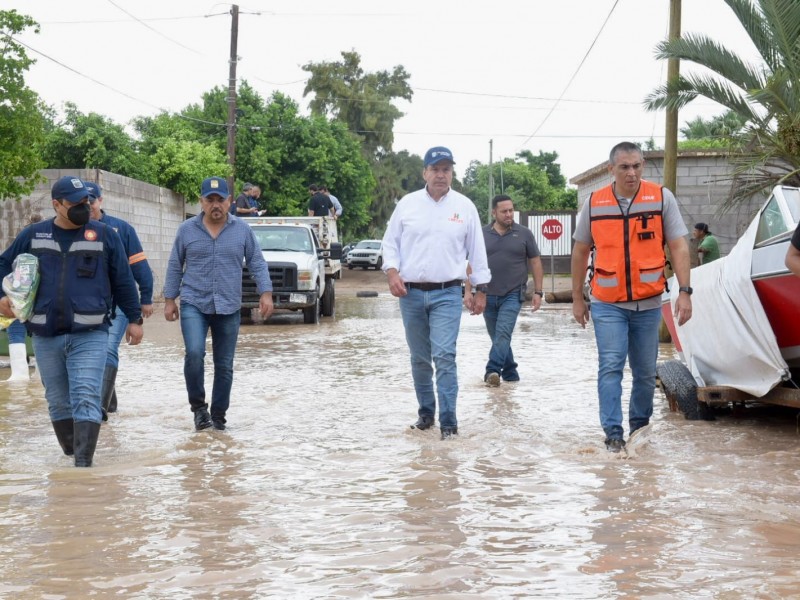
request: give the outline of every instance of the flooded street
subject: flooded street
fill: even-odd
[[[193,599],[198,598],[651,598],[798,598],[800,531],[800,438],[792,411],[752,409],[739,418],[724,414],[716,422],[690,421],[669,411],[663,395],[657,391],[653,431],[630,459],[606,453],[597,415],[595,346],[592,329],[582,330],[572,321],[569,305],[556,305],[519,319],[513,345],[523,381],[487,389],[481,380],[490,343],[482,318],[463,315],[459,346],[459,436],[443,443],[437,430],[410,430],[417,411],[398,302],[385,291],[373,299],[339,294],[336,318],[305,326],[299,314],[241,328],[228,430],[195,432],[182,376],[183,347],[178,323],[166,323],[161,312],[147,322],[142,346],[122,348],[118,381],[119,410],[102,429],[93,469],[75,469],[59,448],[49,422],[41,384],[0,384],[0,597],[20,599],[103,598]],[[661,359],[673,358],[672,346],[664,345]]]

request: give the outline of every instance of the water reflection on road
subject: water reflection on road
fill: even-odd
[[[368,598],[420,597],[439,598],[784,598],[796,594],[800,507],[797,494],[799,441],[793,417],[786,412],[750,411],[743,420],[725,416],[715,422],[689,422],[670,412],[658,393],[654,429],[634,459],[622,460],[603,451],[595,390],[596,354],[591,330],[578,329],[565,309],[523,315],[514,338],[523,381],[489,390],[481,381],[489,342],[481,317],[464,316],[459,344],[459,437],[442,443],[436,431],[411,431],[416,409],[397,301],[383,294],[376,298],[339,298],[336,318],[315,327],[298,323],[299,315],[242,327],[228,431],[195,433],[185,397],[179,325],[153,318],[141,347],[124,348],[118,383],[121,410],[103,428],[93,470],[75,470],[61,454],[48,421],[39,384],[0,386],[0,598]],[[672,358],[672,348],[665,345],[662,358]]]

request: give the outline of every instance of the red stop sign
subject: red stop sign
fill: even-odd
[[[555,219],[547,219],[542,225],[542,235],[547,239],[552,241],[557,239],[563,234],[563,226],[559,220]]]

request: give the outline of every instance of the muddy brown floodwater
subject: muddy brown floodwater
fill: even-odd
[[[800,538],[800,440],[793,411],[753,409],[741,416],[721,415],[715,422],[690,422],[671,412],[658,391],[653,429],[631,459],[605,453],[598,423],[595,384],[596,352],[591,329],[581,330],[572,320],[568,304],[521,316],[513,342],[523,381],[489,390],[481,380],[489,345],[482,318],[464,315],[459,342],[459,437],[442,443],[436,431],[411,431],[416,408],[399,310],[380,273],[347,272],[338,286],[337,315],[316,326],[303,324],[300,314],[242,327],[227,432],[194,432],[184,388],[179,326],[157,316],[146,323],[144,344],[123,350],[118,381],[119,411],[103,426],[93,469],[75,469],[61,453],[50,427],[40,383],[0,385],[0,597],[21,599],[145,598],[149,599],[246,598],[613,598],[716,599],[797,597]],[[360,289],[382,290],[376,298],[355,297]],[[671,346],[663,346],[662,359],[674,358]]]

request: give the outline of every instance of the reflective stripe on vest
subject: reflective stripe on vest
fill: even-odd
[[[666,261],[665,257],[662,213],[663,209],[663,195],[661,186],[644,180],[624,215],[611,186],[607,186],[593,193],[590,198],[590,224],[594,248],[591,288],[593,297],[605,302],[619,302],[640,300],[661,294],[665,287],[664,269]]]

